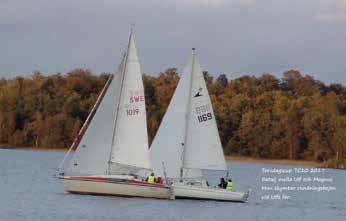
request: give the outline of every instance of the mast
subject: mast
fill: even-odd
[[[117,99],[117,105],[115,110],[116,112],[116,116],[115,116],[113,132],[111,146],[108,161],[108,167],[107,174],[110,175],[111,169],[111,159],[113,150],[112,146],[114,145],[116,130],[117,121],[119,113],[119,108],[122,94],[123,88],[123,83],[125,75],[126,65],[129,51],[130,43],[131,38],[133,34],[133,30],[131,27],[130,33],[128,46],[127,51],[125,55],[122,60],[120,67],[121,71],[120,73],[121,73],[120,91],[119,95]]]
[[[188,123],[190,118],[191,100],[191,95],[193,83],[194,64],[195,62],[195,48],[192,48],[192,59],[190,75],[189,90],[188,97],[188,101],[186,109],[185,127],[184,130],[184,141],[182,145],[183,146],[182,157],[182,164],[180,170],[180,180],[182,183],[183,179],[183,171],[185,159],[185,150],[187,145],[186,145],[188,134]]]

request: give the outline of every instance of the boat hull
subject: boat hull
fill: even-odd
[[[176,199],[177,198],[185,198],[189,199],[208,200],[227,201],[238,202],[246,202],[249,196],[249,191],[245,192],[235,192],[223,189],[210,187],[199,186],[195,186],[182,183],[176,183],[172,185],[172,191]]]
[[[66,191],[70,193],[82,194],[99,195],[107,195],[129,197],[139,197],[161,199],[172,199],[171,189],[168,187],[161,184],[150,184],[144,181],[132,180],[111,179],[102,177],[81,177],[65,176],[60,178],[64,186]]]

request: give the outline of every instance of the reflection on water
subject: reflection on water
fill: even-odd
[[[9,220],[13,221],[22,220],[71,220],[75,221],[86,220],[124,220],[128,221],[135,220],[190,220],[194,221],[205,220],[240,220],[244,221],[263,220],[296,220],[323,220],[344,221],[346,216],[346,171],[336,170],[326,170],[326,174],[334,179],[334,184],[336,191],[328,193],[302,192],[293,192],[291,200],[261,200],[261,186],[262,168],[290,168],[290,166],[263,164],[253,164],[233,163],[229,164],[230,173],[237,190],[253,189],[248,203],[233,203],[209,201],[183,200],[177,200],[173,201],[165,200],[95,196],[69,194],[65,193],[61,184],[52,177],[64,153],[48,152],[40,152],[5,150],[0,150],[0,220]],[[215,172],[207,174],[209,179],[215,185],[224,173]]]

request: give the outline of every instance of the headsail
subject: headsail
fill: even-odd
[[[69,175],[81,174],[86,175],[105,174],[108,167],[108,162],[112,139],[112,133],[114,128],[115,110],[116,105],[115,98],[119,90],[117,90],[120,86],[120,76],[118,75],[113,77],[113,79],[108,88],[96,112],[83,136],[80,141],[74,154],[65,172]]]
[[[114,164],[119,164],[125,166],[150,169],[150,158],[149,154],[147,130],[146,114],[144,88],[137,53],[137,51],[134,40],[134,35],[132,32],[130,36],[128,48],[122,72],[123,72],[123,76],[117,115],[116,117],[110,161]]]
[[[162,121],[153,141],[150,148],[151,160],[152,167],[157,175],[164,176],[162,162],[164,163],[166,171],[168,177],[179,177],[180,169],[182,165],[183,156],[184,130],[186,118],[188,99],[189,90],[192,59],[189,60],[184,69],[177,87]]]

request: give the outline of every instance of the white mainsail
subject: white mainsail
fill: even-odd
[[[127,53],[120,67],[119,74],[113,78],[96,112],[78,146],[66,170],[66,174],[70,175],[79,174],[88,175],[119,174],[118,170],[124,166],[150,169],[150,159],[148,145],[144,90],[133,33],[131,31]]]
[[[133,34],[131,34],[123,72],[123,77],[118,109],[114,133],[114,137],[112,145],[111,158],[111,163],[119,164],[131,167],[143,168],[150,169],[150,157],[148,145],[147,127],[144,90],[142,78]]]
[[[196,169],[221,170],[226,170],[226,164],[222,147],[211,102],[204,78],[197,57],[193,51],[192,57],[193,61],[192,76],[192,81],[189,110],[188,116],[186,142],[184,155],[183,168]]]
[[[152,166],[155,172],[162,177],[163,169],[162,162],[164,162],[165,169],[168,177],[175,178],[180,177],[180,168],[185,168],[184,177],[197,177],[201,175],[201,169],[220,170],[226,170],[226,165],[214,115],[210,99],[199,63],[193,49],[193,53],[185,67],[178,85],[157,133],[150,148]]]

